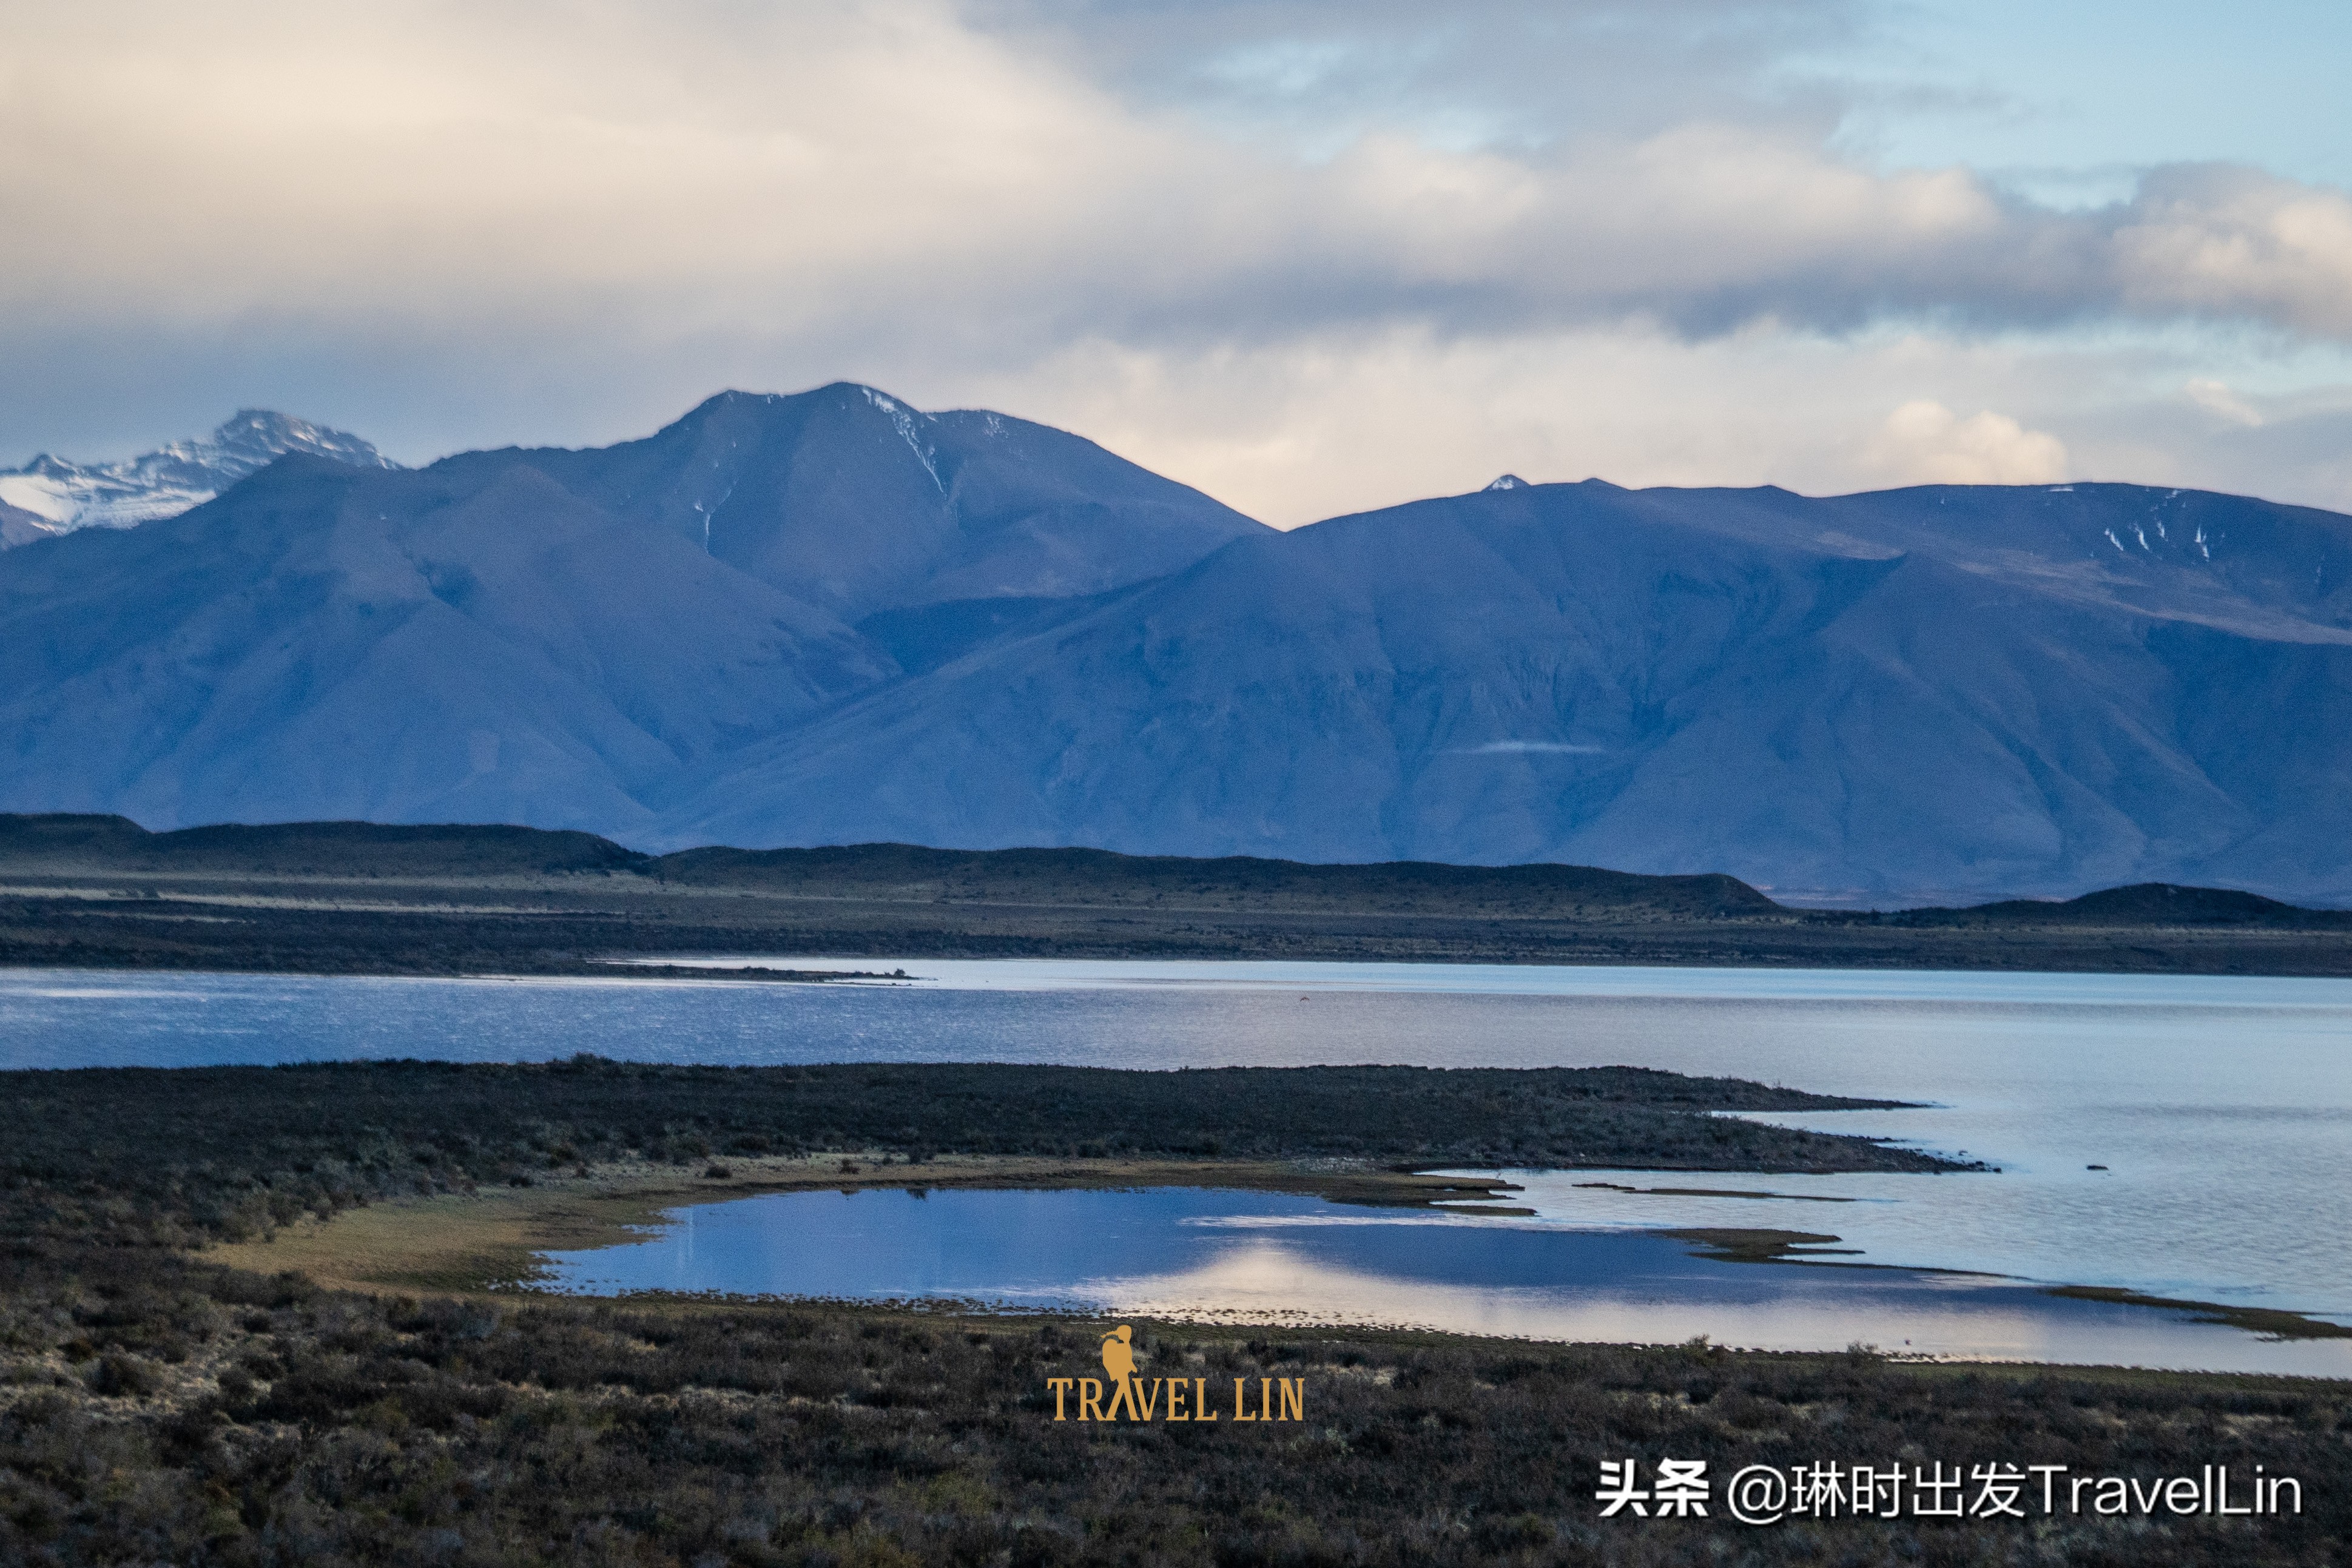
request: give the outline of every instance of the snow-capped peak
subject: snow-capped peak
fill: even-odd
[[[1485,487],[1488,491],[1504,491],[1529,487],[1528,482],[1514,474],[1504,473]]]
[[[124,528],[184,512],[288,453],[302,453],[362,467],[397,467],[360,437],[273,411],[241,410],[206,438],[176,442],[131,459],[85,465],[42,454],[19,468],[0,470],[0,507],[37,518],[36,524],[0,539],[0,548],[51,531],[59,532],[92,526]]]

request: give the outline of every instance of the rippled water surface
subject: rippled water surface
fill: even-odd
[[[1748,1077],[1820,1091],[1927,1102],[1920,1110],[1777,1118],[1810,1127],[1894,1136],[2000,1166],[1999,1176],[1685,1176],[1593,1172],[1522,1176],[1532,1205],[1558,1229],[1682,1225],[1760,1226],[1836,1233],[1874,1262],[1970,1270],[2302,1310],[2352,1322],[2352,1270],[2342,1244],[2352,1201],[2352,982],[2336,980],[1326,964],[863,961],[831,967],[908,970],[912,984],[803,987],[669,980],[459,981],[12,971],[0,974],[0,1064],[14,1066],[280,1061],[370,1056],[537,1061],[588,1051],[623,1059],[719,1062],[997,1060],[1148,1067],[1365,1061],[1510,1066],[1625,1063]],[[1619,1186],[1738,1188],[1770,1197],[1717,1197],[1612,1190]],[[770,966],[824,967],[827,961],[769,957]]]

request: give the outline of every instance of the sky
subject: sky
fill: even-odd
[[[2334,76],[2352,55],[2352,7],[2309,3],[2047,0],[1461,0],[1444,7],[1387,0],[373,0],[368,5],[0,0],[0,461],[113,458],[207,430],[241,406],[272,407],[361,434],[403,462],[504,444],[599,444],[648,433],[721,387],[784,392],[853,379],[928,408],[987,407],[1068,428],[1280,527],[1520,476],[1846,492],[1909,483],[2112,480],[2210,487],[2352,511],[2352,146]]]

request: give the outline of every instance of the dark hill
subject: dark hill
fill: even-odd
[[[1958,910],[1906,911],[1902,918],[1924,924],[1943,921],[1979,924],[2190,926],[2262,925],[2295,928],[2340,927],[2352,930],[2352,912],[2309,910],[2242,891],[2156,883],[2145,883],[2097,892],[2063,902],[2007,901]]]
[[[505,826],[391,827],[354,822],[209,827],[152,834],[121,816],[0,816],[0,964],[373,973],[603,972],[617,958],[717,954],[838,956],[919,962],[925,956],[1168,957],[2124,970],[2352,974],[2352,913],[2305,910],[2226,890],[2143,885],[2074,899],[1880,915],[1790,909],[1727,875],[1650,876],[1556,864],[1487,867],[1418,862],[1328,865],[1252,858],[1134,857],[1082,849],[941,850],[887,843],[785,852],[706,848],[651,858],[591,834]]]
[[[498,825],[380,825],[362,821],[253,825],[222,824],[153,834],[121,817],[33,817],[0,814],[0,864],[13,869],[92,870],[272,878],[401,878],[445,882],[489,877],[632,871],[645,867],[650,858],[589,833]]]
[[[1296,910],[1508,912],[1561,917],[1639,912],[1664,918],[1706,919],[1782,913],[1779,904],[1737,879],[1720,875],[1643,876],[1585,867],[1544,864],[1488,867],[1405,862],[1362,864],[1320,864],[1253,858],[1137,857],[1086,849],[1021,849],[973,852],[884,844],[761,852],[712,848],[678,852],[652,862],[661,876],[683,885],[759,887],[782,893],[858,893],[867,896],[966,901],[1033,901]]]
[[[0,862],[17,872],[55,864],[70,869],[129,869],[133,859],[159,836],[121,815],[59,813],[37,814],[0,813]]]
[[[671,888],[886,901],[1134,904],[1206,908],[1414,913],[1441,910],[1569,917],[1635,913],[1667,919],[1707,919],[1783,913],[1769,899],[1731,878],[1717,875],[1649,877],[1574,866],[1467,867],[1420,862],[1328,866],[1235,857],[1213,860],[1130,856],[1087,849],[941,850],[897,843],[766,852],[709,847],[653,858],[588,833],[501,825],[391,826],[361,822],[215,825],[153,834],[123,816],[0,814],[0,875],[68,877],[79,873],[276,880],[392,878],[457,884],[483,880],[621,873]]]

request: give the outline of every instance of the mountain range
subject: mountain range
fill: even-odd
[[[721,393],[653,436],[604,449],[470,452],[415,470],[296,449],[178,516],[37,540],[0,559],[0,810],[119,811],[155,829],[225,821],[507,821],[593,831],[643,850],[901,841],[971,849],[1028,844],[1328,862],[1576,862],[1643,873],[1726,872],[1787,899],[1907,904],[2071,894],[2129,882],[2228,883],[2307,904],[2351,903],[2352,517],[2242,497],[2132,486],[1931,486],[1820,499],[1765,489],[1644,489],[1517,481],[1279,532],[1064,432],[992,413],[924,413],[872,389],[840,383],[792,397]]]
[[[275,412],[244,409],[216,429],[209,438],[178,442],[128,460],[85,465],[44,454],[17,468],[0,470],[0,550],[84,527],[125,528],[185,512],[289,452],[307,453],[362,467],[393,468],[370,443],[347,434]]]

